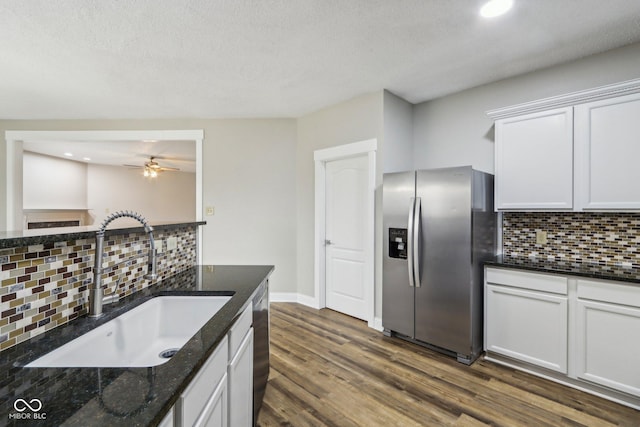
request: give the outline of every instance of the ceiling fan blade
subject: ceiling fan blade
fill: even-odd
[[[143,168],[143,166],[138,165],[134,165],[124,164],[121,166],[132,168]]]
[[[169,167],[159,167],[159,170],[166,171],[180,171],[180,169],[179,168]]]

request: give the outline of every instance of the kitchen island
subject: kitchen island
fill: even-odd
[[[195,266],[126,297],[114,304],[105,307],[105,316],[96,320],[81,316],[72,321],[1,352],[0,357],[0,425],[26,425],[35,420],[47,420],[41,425],[92,426],[112,426],[116,425],[137,426],[157,425],[171,412],[174,405],[243,312],[251,303],[254,296],[266,285],[274,266]],[[24,368],[26,364],[100,325],[156,296],[164,295],[232,295],[231,299],[167,362],[158,366],[143,368]],[[32,402],[33,398],[42,403],[39,411],[23,410],[23,401]],[[20,398],[18,409],[14,406]]]

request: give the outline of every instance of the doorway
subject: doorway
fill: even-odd
[[[376,140],[369,140],[316,151],[314,155],[316,175],[315,202],[316,207],[315,230],[315,291],[316,301],[319,308],[327,307],[366,321],[370,327],[374,327],[374,276],[375,214]]]

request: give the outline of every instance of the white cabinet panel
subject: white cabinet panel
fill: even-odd
[[[229,341],[229,347],[228,360],[231,361],[243,342],[247,333],[251,327],[253,320],[252,304],[249,304],[240,316],[235,322],[228,333]]]
[[[227,410],[228,406],[228,383],[226,373],[218,384],[205,406],[202,413],[198,419],[194,424],[195,427],[223,427],[232,426],[229,423]]]
[[[577,346],[576,361],[577,377],[640,397],[640,365],[637,360],[640,353],[640,309],[631,307],[578,299],[578,316],[576,324],[577,333],[576,340]]]
[[[174,427],[174,408],[171,408],[171,409],[168,414],[164,417],[162,421],[160,422],[159,427]]]
[[[233,427],[251,427],[253,420],[253,329],[251,328],[246,335],[240,347],[229,364],[228,370],[229,388],[229,425]]]
[[[217,390],[217,385],[224,381],[224,391],[226,396],[226,373],[228,361],[228,340],[226,335],[224,338],[180,397],[176,406],[176,424],[179,426],[192,426],[196,421],[200,419],[203,412],[209,406],[214,388]],[[225,402],[224,409],[226,418],[227,406]]]
[[[534,273],[514,270],[502,269],[486,269],[486,282],[490,284],[501,285],[526,289],[550,293],[555,293],[563,295],[567,295],[567,278],[557,275]]]
[[[495,170],[495,191],[496,209],[505,210],[526,210],[533,209],[572,210],[573,203],[573,109],[569,107],[498,120],[495,124],[496,161]]]
[[[637,162],[640,157],[640,94],[634,94],[575,106],[576,180],[581,184],[578,188],[579,206],[584,209],[640,209],[640,169]]]
[[[486,350],[498,353],[562,373],[567,373],[567,353],[568,343],[567,332],[568,326],[567,297],[501,286],[487,285],[486,290]]]

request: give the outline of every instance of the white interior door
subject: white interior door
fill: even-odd
[[[368,160],[366,154],[354,157],[326,162],[326,225],[325,229],[326,273],[326,307],[360,319],[367,320],[367,293],[366,254],[367,212]]]

